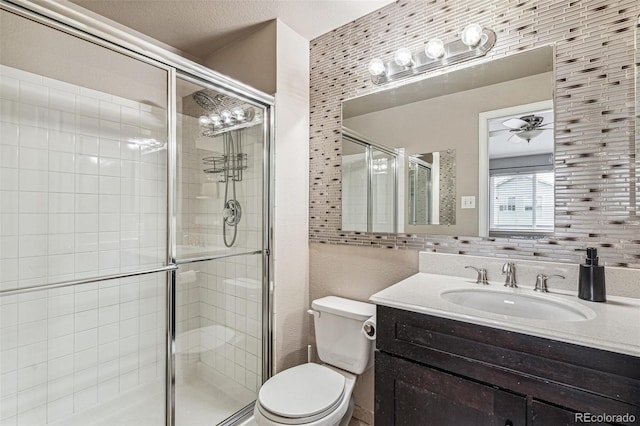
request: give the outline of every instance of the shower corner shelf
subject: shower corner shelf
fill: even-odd
[[[238,171],[247,169],[247,154],[242,153],[230,156],[222,155],[205,157],[202,159],[203,165],[211,167],[208,167],[202,170],[207,174],[223,173],[230,171]]]

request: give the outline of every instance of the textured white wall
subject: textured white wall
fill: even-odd
[[[275,310],[275,366],[277,371],[306,361],[306,353],[308,322],[306,311],[309,305],[308,286],[308,192],[309,170],[309,42],[278,20],[277,35],[277,74],[275,144],[274,256]]]
[[[264,26],[242,39],[233,42],[217,50],[202,61],[204,65],[218,72],[234,78],[266,93],[274,94],[276,90],[276,21],[271,21]]]

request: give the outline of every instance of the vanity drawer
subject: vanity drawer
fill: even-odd
[[[564,405],[572,406],[576,411],[587,411],[595,404],[608,407],[616,412],[628,409],[640,415],[640,358],[497,329],[453,320],[386,307],[377,306],[377,349],[385,352],[501,387],[542,399],[550,392]]]

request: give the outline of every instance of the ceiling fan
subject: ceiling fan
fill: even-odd
[[[502,123],[502,125],[508,128],[506,129],[495,130],[490,132],[490,136],[494,136],[504,132],[508,132],[513,133],[511,137],[507,141],[511,141],[514,137],[518,140],[524,140],[529,142],[534,138],[538,136],[545,130],[553,130],[553,127],[544,127],[554,124],[552,123],[543,123],[544,117],[532,114],[531,115],[527,115],[517,118],[510,118]]]

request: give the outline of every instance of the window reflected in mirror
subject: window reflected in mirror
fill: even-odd
[[[553,104],[550,100],[517,106],[479,113],[480,126],[485,129],[485,135],[481,135],[480,143],[487,143],[488,153],[488,168],[481,168],[481,182],[488,182],[488,224],[480,224],[480,229],[485,233],[488,227],[488,236],[530,236],[552,234],[554,229],[554,125]]]

